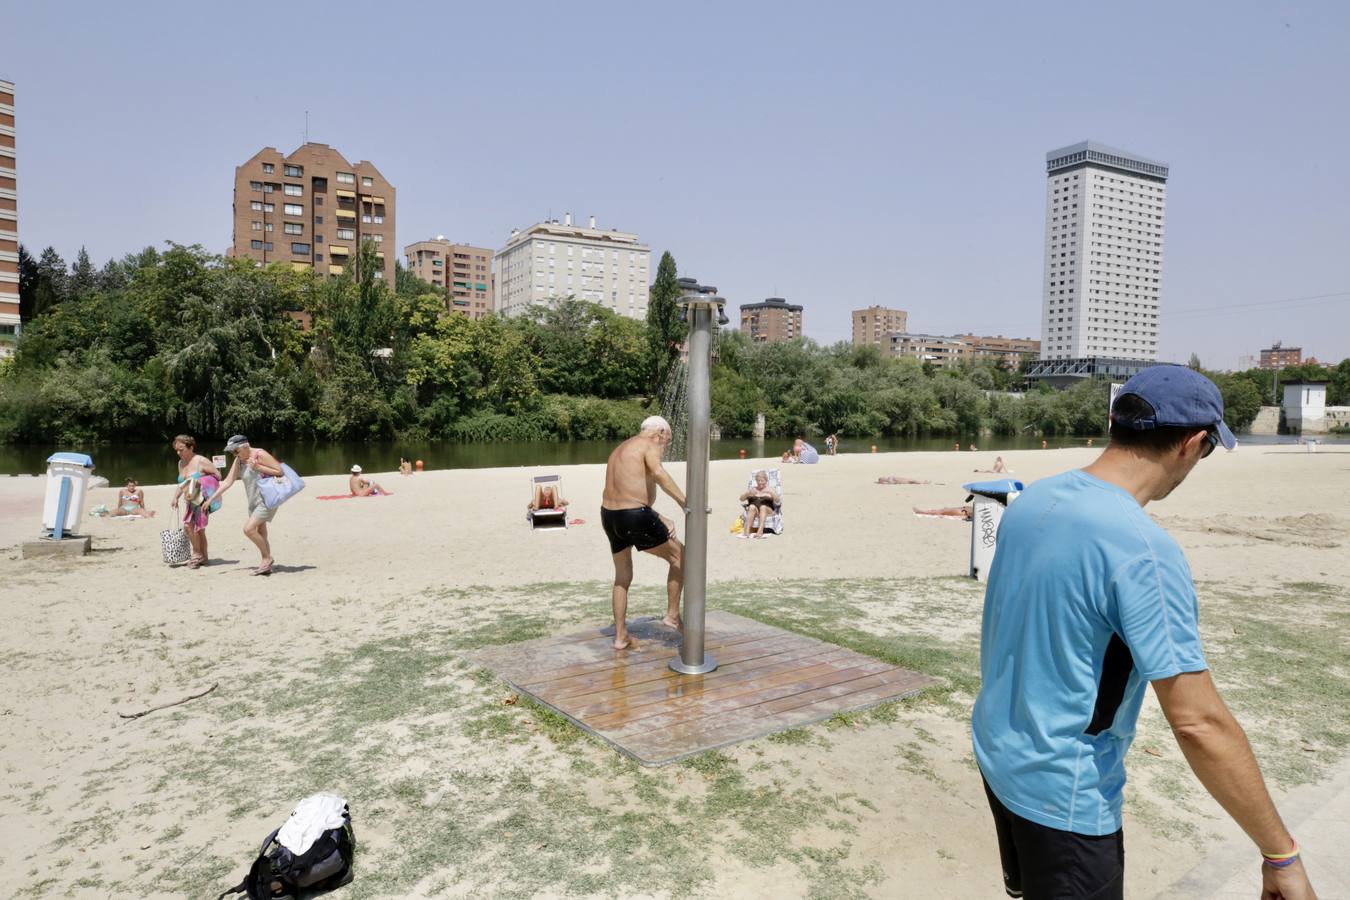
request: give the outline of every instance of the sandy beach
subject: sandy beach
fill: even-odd
[[[606,624],[611,561],[598,518],[603,466],[366,474],[395,493],[387,497],[318,501],[346,490],[347,476],[314,477],[271,525],[277,574],[252,578],[257,552],[242,535],[244,494],[232,492],[208,529],[212,564],[196,571],[162,565],[159,532],[170,520],[171,485],[145,487],[155,520],[85,519],[96,552],[81,560],[22,560],[19,546],[39,532],[43,479],[0,478],[0,610],[4,616],[0,749],[0,881],[29,896],[213,896],[242,876],[259,841],[304,793],[326,787],[350,797],[364,854],[385,850],[400,859],[388,882],[359,874],[349,896],[766,896],[997,897],[996,851],[968,741],[969,682],[978,650],[980,587],[965,580],[970,525],[912,515],[911,507],[959,506],[994,452],[847,455],[783,469],[785,533],[762,541],[738,541],[729,531],[749,472],[777,461],[719,461],[710,468],[709,596],[829,639],[835,633],[928,642],[951,653],[943,697],[722,751],[713,765],[638,771],[602,745],[567,736],[536,711],[501,709],[501,685],[459,660],[455,647],[538,636],[540,628]],[[1258,667],[1260,648],[1241,637],[1293,608],[1345,657],[1350,535],[1350,452],[1247,446],[1207,459],[1173,496],[1148,508],[1184,548],[1198,584],[1216,678],[1250,731],[1262,708],[1252,690],[1263,677],[1280,685],[1284,673]],[[1131,896],[1151,896],[1179,877],[1222,832],[1222,814],[1193,781],[1151,699],[1132,755],[1126,830]],[[743,803],[793,812],[771,837],[750,813],[710,826],[700,847],[633,844],[604,855],[547,862],[552,840],[512,820],[513,802],[544,808],[566,796],[599,844],[624,831],[623,815],[652,816],[735,789]],[[1252,734],[1259,754],[1271,753],[1275,795],[1315,781],[1343,761],[1345,726],[1317,716],[1329,695],[1311,696],[1299,732]],[[524,518],[531,475],[559,471],[575,525],[564,532],[531,534]],[[1091,461],[1093,449],[1004,453],[1014,477],[1029,482]],[[630,617],[659,614],[663,564],[639,558]],[[138,720],[118,717],[215,686],[210,696]],[[688,892],[658,858],[673,853],[692,874]],[[932,481],[921,485],[876,485],[884,474]],[[115,503],[114,487],[91,491],[88,504]],[[614,868],[645,859],[638,883]],[[571,823],[566,803],[540,829]],[[672,501],[661,496],[656,509],[682,523]],[[271,694],[318,699],[301,708]],[[1326,675],[1349,690],[1350,672]],[[512,771],[531,784],[512,793]],[[1312,654],[1305,667],[1329,672]]]

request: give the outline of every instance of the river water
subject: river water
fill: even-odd
[[[305,475],[341,474],[357,463],[372,473],[396,471],[400,457],[423,461],[426,469],[553,466],[605,462],[616,441],[460,443],[443,441],[423,442],[312,442],[292,443],[268,441],[261,445]],[[35,474],[45,473],[47,457],[58,450],[88,453],[95,462],[95,473],[115,484],[134,476],[144,484],[168,483],[174,480],[176,459],[169,446],[161,444],[111,444],[95,446],[32,446],[0,445],[0,475]],[[841,438],[840,453],[867,453],[874,444],[879,452],[953,449],[953,437],[888,438]],[[743,449],[750,458],[779,454],[791,446],[790,438],[769,438],[759,443],[749,438],[712,441],[712,459],[735,459]],[[980,450],[1001,452],[1040,449],[1041,439],[1037,437],[986,436],[976,439]],[[1295,443],[1295,437],[1240,437],[1244,443]],[[1088,438],[1050,438],[1050,447],[1086,446]],[[222,453],[223,440],[200,445],[199,451],[208,456]],[[823,439],[813,443],[823,453]],[[1345,438],[1332,438],[1332,443],[1346,443]],[[1101,446],[1105,439],[1097,437],[1093,444]],[[968,446],[968,438],[961,438],[963,450]]]

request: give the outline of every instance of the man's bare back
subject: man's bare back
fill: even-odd
[[[651,506],[656,500],[656,473],[662,470],[660,459],[662,448],[653,440],[647,431],[624,441],[611,454],[607,462],[605,485],[601,506],[615,510]]]

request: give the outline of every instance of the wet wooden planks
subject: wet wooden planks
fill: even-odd
[[[703,676],[678,676],[667,665],[679,651],[680,634],[654,619],[638,619],[629,627],[640,648],[616,653],[611,647],[613,628],[589,630],[507,646],[487,648],[467,654],[471,660],[493,671],[517,690],[560,712],[580,727],[646,765],[663,765],[701,752],[913,694],[936,680],[839,647],[718,610],[707,614],[705,647],[720,667]]]

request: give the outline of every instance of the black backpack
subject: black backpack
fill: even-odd
[[[298,898],[303,890],[306,894],[334,889],[350,882],[355,843],[350,814],[344,809],[344,825],[330,829],[319,836],[305,853],[297,856],[274,840],[281,828],[274,829],[263,842],[258,856],[244,881],[219,895],[220,900],[231,894],[246,893],[249,900],[272,900],[283,897]]]

